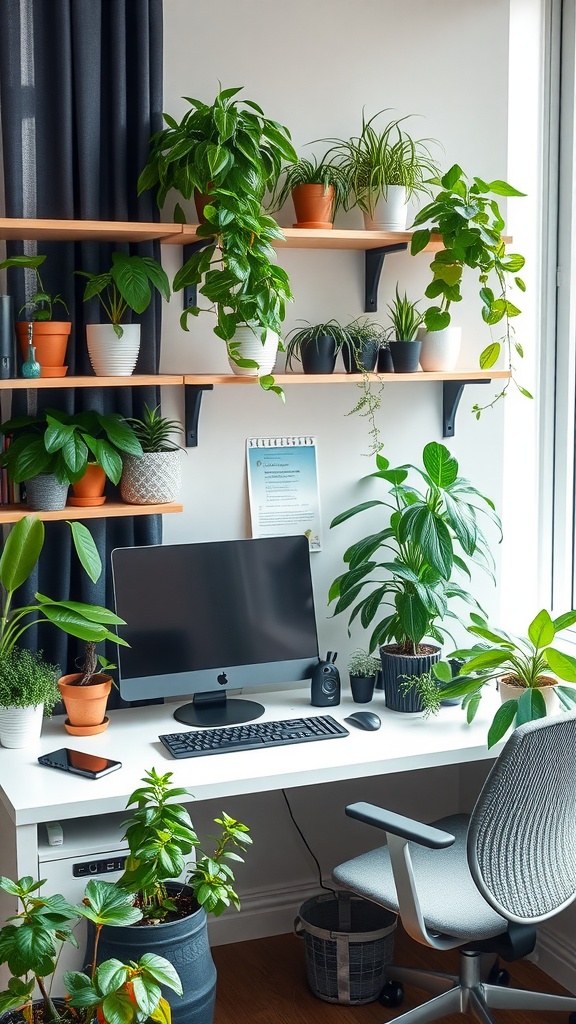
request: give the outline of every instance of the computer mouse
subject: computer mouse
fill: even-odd
[[[345,721],[361,729],[369,731],[374,731],[380,728],[381,724],[381,720],[378,715],[373,712],[367,711],[357,711],[345,718]]]

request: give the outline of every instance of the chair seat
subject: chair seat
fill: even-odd
[[[507,931],[507,921],[493,910],[478,891],[468,867],[466,844],[469,815],[450,815],[431,824],[455,836],[455,843],[447,849],[433,850],[411,843],[410,850],[415,880],[421,908],[428,930],[453,936],[467,942],[489,938]],[[339,865],[333,872],[333,878],[339,884],[398,913],[399,909],[388,848],[381,847]]]

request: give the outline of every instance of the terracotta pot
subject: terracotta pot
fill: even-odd
[[[94,675],[94,682],[85,686],[74,685],[82,678],[82,673],[77,672],[63,676],[58,681],[58,685],[68,716],[64,724],[67,731],[75,735],[91,735],[104,730],[108,724],[108,720],[105,715],[106,705],[112,683],[111,677],[101,673]]]
[[[105,498],[103,494],[106,482],[106,475],[102,467],[96,464],[88,464],[84,475],[76,482],[72,486],[74,497],[69,499],[69,503],[73,505],[92,506],[104,504]]]
[[[41,365],[41,377],[65,375],[66,370],[60,373],[50,372],[57,368],[63,369],[66,356],[66,351],[71,328],[71,322],[41,321],[32,323],[33,332],[32,341],[36,351],[36,359]],[[17,322],[15,326],[23,362],[28,357],[28,322]]]
[[[322,184],[302,184],[295,187],[292,191],[292,196],[297,222],[293,226],[299,228],[312,228],[333,229],[334,186],[329,185],[326,193]]]
[[[201,193],[197,190],[194,190],[194,201],[199,224],[205,223],[206,219],[204,215],[204,208],[211,200],[210,193]]]

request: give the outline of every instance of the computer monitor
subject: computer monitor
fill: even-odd
[[[319,655],[308,541],[303,535],[226,541],[120,548],[111,552],[116,611],[126,622],[120,633],[130,646],[118,648],[120,693],[128,701],[191,695],[194,701],[178,708],[173,716],[183,724],[209,726],[235,724],[256,719],[265,711],[262,705],[252,700],[226,698],[228,689],[264,684],[273,687],[308,678]]]

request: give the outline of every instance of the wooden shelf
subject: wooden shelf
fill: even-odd
[[[406,246],[411,242],[412,232],[391,232],[367,231],[360,229],[313,229],[281,227],[285,240],[273,240],[272,244],[275,248],[356,250],[361,251],[389,246],[393,244],[402,244]],[[204,240],[196,234],[197,224],[185,224],[181,226],[181,236],[174,234],[164,240],[166,244],[191,244]],[[438,236],[434,236],[425,251],[435,251],[441,248],[441,242]]]
[[[372,373],[367,375],[372,382],[396,384],[401,383],[424,383],[434,381],[459,381],[468,382],[510,378],[510,370],[495,370],[485,371],[472,369],[447,372],[436,371],[432,372],[419,371],[414,373]],[[354,384],[362,380],[362,375],[354,373],[336,373],[324,375],[306,374],[300,372],[274,373],[274,381],[280,385],[323,384]],[[258,378],[251,376],[215,374],[211,375],[184,375],[185,385],[258,384]]]
[[[138,375],[116,377],[100,376],[83,376],[43,377],[31,379],[20,378],[0,380],[0,390],[25,390],[55,388],[60,389],[102,387],[166,386],[178,386],[183,384],[183,375],[162,374]]]
[[[108,221],[0,218],[0,239],[8,240],[69,241],[80,241],[85,240],[98,241],[139,242],[155,240],[165,241],[171,239],[178,241],[182,239],[182,224]]]
[[[0,524],[15,523],[27,515],[34,515],[44,521],[73,520],[80,520],[163,514],[183,512],[183,505],[174,502],[150,505],[135,505],[117,501],[108,501],[103,505],[92,507],[86,507],[66,506],[63,510],[55,511],[32,511],[25,505],[0,506]]]

